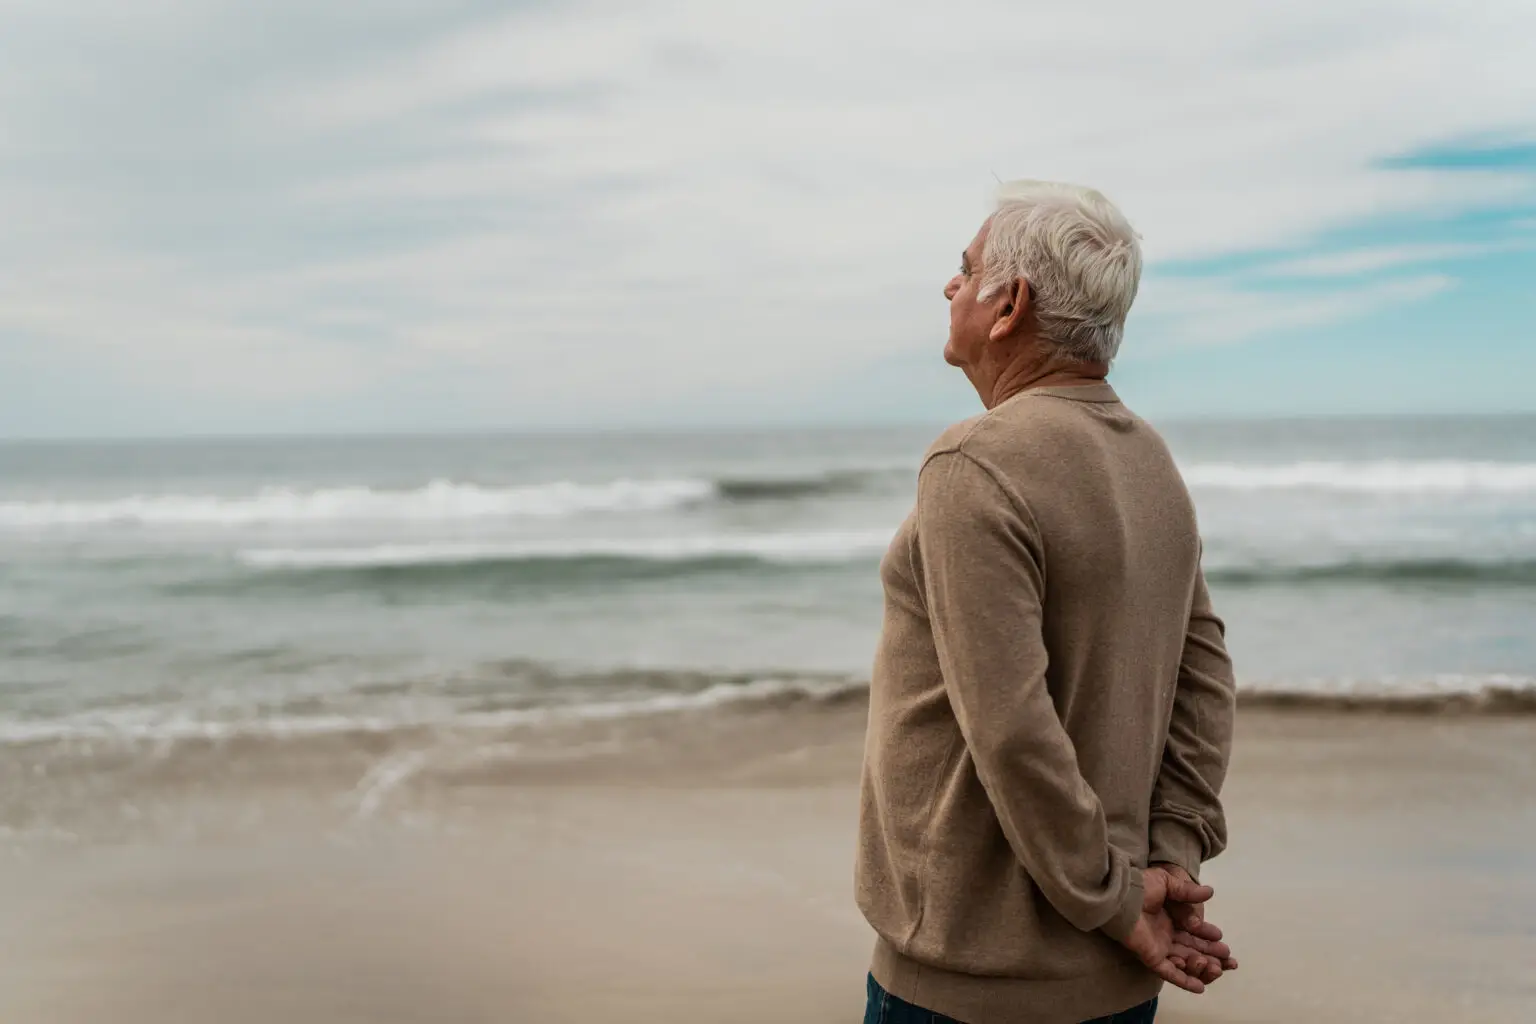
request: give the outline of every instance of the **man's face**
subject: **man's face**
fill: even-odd
[[[982,279],[982,258],[990,225],[990,218],[982,226],[962,256],[960,270],[945,286],[944,293],[950,304],[950,330],[943,356],[949,364],[964,369],[977,366],[987,343],[994,320],[994,307],[998,301],[997,297],[985,303],[978,301],[977,295]]]

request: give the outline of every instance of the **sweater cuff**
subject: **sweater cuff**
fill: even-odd
[[[1148,865],[1164,863],[1174,865],[1184,869],[1192,879],[1198,882],[1204,851],[1203,841],[1199,833],[1178,820],[1170,818],[1157,818],[1150,823]]]
[[[1142,871],[1133,864],[1129,867],[1127,890],[1114,917],[1100,928],[1111,938],[1123,944],[1130,935],[1141,914],[1144,900],[1144,880]]]

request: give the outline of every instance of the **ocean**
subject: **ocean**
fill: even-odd
[[[834,699],[864,688],[881,615],[876,563],[911,502],[919,459],[936,427],[703,433],[11,443],[0,445],[0,760],[23,751],[34,772],[66,753],[148,750],[160,757],[177,744],[453,731],[459,736],[764,701]],[[1196,501],[1205,543],[1205,565],[1247,697],[1317,704],[1522,705],[1536,696],[1536,417],[1163,424]]]

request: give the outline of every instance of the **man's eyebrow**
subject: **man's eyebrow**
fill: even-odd
[[[970,267],[970,260],[968,251],[962,251],[960,263],[963,270],[968,271]]]

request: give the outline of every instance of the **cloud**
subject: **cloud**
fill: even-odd
[[[618,420],[729,393],[789,394],[807,374],[836,374],[930,346],[944,328],[938,289],[983,213],[991,174],[1085,180],[1118,199],[1144,235],[1151,264],[1144,319],[1193,338],[1231,340],[1276,326],[1320,323],[1415,294],[1438,277],[1370,285],[1349,293],[1274,296],[1231,283],[1159,284],[1155,268],[1173,261],[1291,248],[1358,221],[1431,211],[1440,215],[1532,198],[1528,168],[1390,165],[1392,158],[1454,139],[1528,132],[1536,125],[1536,8],[1522,0],[1469,6],[1379,0],[1256,6],[1186,0],[1159,5],[797,1],[747,5],[705,0],[504,3],[404,0],[373,6],[166,0],[143,6],[79,0],[69,4],[0,5],[0,348],[39,347],[145,395],[213,394],[249,421],[294,396],[389,394],[413,380],[432,379],[471,407],[516,423],[575,416]],[[1295,260],[1279,274],[1359,273],[1445,259],[1410,246]]]
[[[1186,279],[1150,279],[1132,315],[1142,345],[1128,343],[1124,357],[1135,360],[1171,350],[1234,343],[1282,330],[1315,327],[1363,315],[1385,306],[1423,302],[1455,286],[1455,279],[1443,274],[1425,274],[1382,281],[1361,287],[1320,291],[1262,289],[1233,278]]]
[[[1355,275],[1416,264],[1445,262],[1524,247],[1507,243],[1455,243],[1433,244],[1426,243],[1364,248],[1305,257],[1275,264],[1265,268],[1267,274],[1290,277],[1326,277]]]

